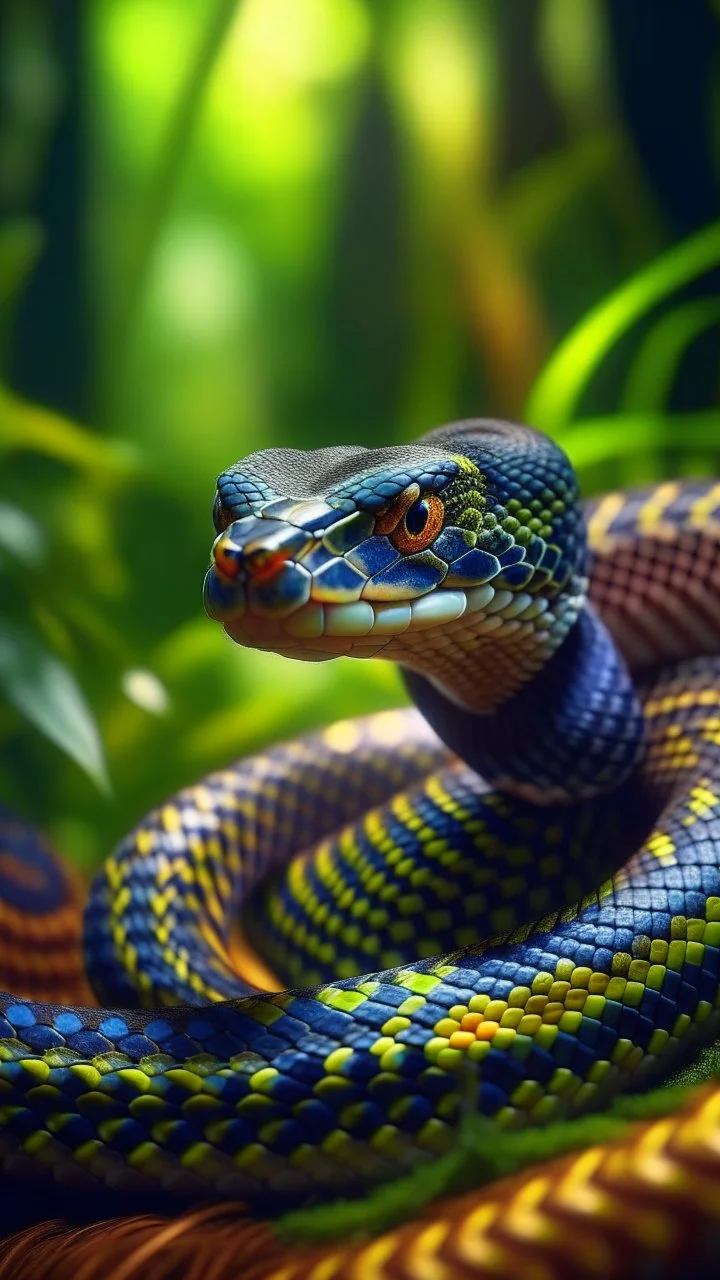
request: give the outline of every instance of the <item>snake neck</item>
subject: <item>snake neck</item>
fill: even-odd
[[[576,573],[562,593],[554,598],[498,589],[484,608],[460,619],[431,636],[421,633],[403,637],[401,666],[424,677],[446,701],[465,711],[485,716],[496,712],[540,673],[563,643],[578,619],[586,600],[587,580]]]
[[[496,788],[541,804],[570,803],[617,789],[645,758],[645,733],[641,707],[628,669],[605,627],[589,605],[581,604],[557,649],[521,687],[502,700],[483,701],[482,690],[463,704],[466,687],[465,676],[450,677],[448,688],[436,667],[431,678],[414,670],[406,670],[405,679],[411,695],[435,731],[452,750]],[[498,685],[503,684],[500,670],[496,674]]]

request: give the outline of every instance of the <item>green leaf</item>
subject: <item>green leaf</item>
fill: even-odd
[[[574,419],[583,393],[606,355],[626,332],[654,307],[679,290],[720,264],[720,222],[716,222],[669,250],[614,291],[589,312],[559,346],[536,381],[526,404],[525,416],[527,421],[551,434],[566,426]]]
[[[41,526],[23,510],[5,502],[0,502],[0,552],[4,552],[15,561],[28,568],[36,568],[42,563],[46,548],[46,540]]]
[[[10,704],[79,765],[102,791],[108,791],[109,787],[104,757],[95,720],[71,671],[43,646],[29,629],[15,620],[0,619],[0,688]]]

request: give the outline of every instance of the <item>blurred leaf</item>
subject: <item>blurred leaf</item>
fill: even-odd
[[[659,303],[720,263],[720,222],[716,222],[663,254],[596,305],[558,347],[537,380],[528,398],[525,413],[527,422],[553,433],[570,423],[577,412],[580,400],[592,377],[607,354],[637,321]]]
[[[40,525],[24,511],[10,503],[0,502],[0,550],[25,567],[34,568],[41,564],[46,550],[46,542],[44,533]]]
[[[77,650],[74,638],[64,619],[49,606],[41,589],[33,595],[30,605],[34,633],[40,642],[45,642],[53,653],[61,662],[73,665],[77,657]]]
[[[37,640],[36,636],[22,623],[0,618],[0,687],[9,703],[80,766],[102,791],[109,790],[105,763],[95,721],[73,674]]]
[[[674,384],[684,355],[695,339],[708,329],[720,324],[720,298],[712,297],[692,300],[676,307],[659,319],[643,342],[628,375],[622,400],[622,409],[626,412],[660,411],[669,405]]]
[[[125,440],[104,440],[49,409],[27,402],[0,385],[0,453],[16,450],[27,450],[40,453],[72,466],[110,478],[127,476],[138,470],[139,456],[136,449]]]
[[[129,661],[127,640],[123,632],[108,618],[104,616],[90,595],[77,592],[72,584],[63,581],[61,589],[53,597],[53,606],[62,616],[63,622],[69,626],[83,639],[87,641],[99,652],[104,652],[108,665],[117,666]]]

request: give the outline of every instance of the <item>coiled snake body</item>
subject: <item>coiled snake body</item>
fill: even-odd
[[[720,968],[720,663],[720,486],[697,480],[607,497],[582,512],[566,457],[541,435],[511,424],[470,421],[439,429],[414,445],[382,450],[264,451],[232,467],[217,483],[215,560],[206,580],[206,608],[238,641],[302,658],[379,654],[401,662],[418,707],[333,726],[213,774],[159,807],[115,850],[95,884],[86,913],[86,970],[106,1008],[60,1007],[6,994],[0,997],[0,1167],[5,1177],[47,1177],[65,1186],[167,1191],[183,1198],[291,1199],[358,1189],[448,1148],[464,1107],[471,1106],[512,1128],[589,1108],[618,1089],[668,1071],[683,1047],[717,1033]],[[14,876],[9,845],[0,872],[13,912],[52,916],[63,885],[37,850]]]

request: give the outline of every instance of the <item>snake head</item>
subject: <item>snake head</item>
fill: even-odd
[[[562,453],[537,433],[503,424],[461,423],[435,431],[416,444],[376,450],[347,448],[313,450],[271,449],[250,455],[219,476],[213,513],[217,533],[204,591],[205,609],[239,643],[302,659],[321,660],[344,654],[390,657],[419,669],[424,655],[455,635],[460,645],[478,632],[500,631],[504,622],[537,620],[567,587],[584,555],[572,473]]]

